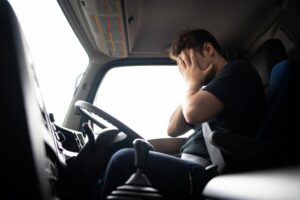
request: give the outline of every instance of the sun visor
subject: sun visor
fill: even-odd
[[[97,47],[99,51],[109,56],[116,57],[127,57],[128,53],[125,34],[123,14],[121,0],[86,0],[80,2],[86,19],[89,25],[91,33],[94,38]]]

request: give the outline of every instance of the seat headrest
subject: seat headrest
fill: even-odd
[[[287,54],[283,44],[279,39],[269,39],[260,46],[256,51],[252,57],[251,61],[252,65],[256,68],[262,80],[264,86],[266,91],[269,85],[269,76],[272,69],[274,65],[275,65],[281,61],[287,59]]]

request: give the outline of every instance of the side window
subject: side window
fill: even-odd
[[[170,116],[181,101],[184,88],[184,84],[177,67],[173,66],[128,66],[114,68],[107,72],[98,90],[94,101],[94,105],[102,109],[118,119],[127,125],[143,137],[149,139],[167,137],[167,126]]]

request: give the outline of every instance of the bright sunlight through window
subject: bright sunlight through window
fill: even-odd
[[[76,77],[85,70],[88,62],[88,57],[78,40],[66,19],[56,0],[9,0],[16,13],[29,46],[40,85],[42,95],[48,112],[54,114],[57,124],[62,124],[68,108],[71,102],[75,89]]]
[[[99,88],[94,104],[105,111],[109,113],[127,125],[146,139],[151,139],[156,138],[167,137],[167,125],[171,115],[182,99],[182,95],[184,90],[184,86],[182,78],[176,66],[131,66],[129,67],[118,67],[113,69],[108,72]]]

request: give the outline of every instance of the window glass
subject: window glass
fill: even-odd
[[[78,75],[85,71],[85,69],[88,63],[88,56],[71,28],[60,7],[57,1],[49,0],[9,0],[16,14],[27,41],[33,61],[33,64],[40,84],[40,88],[47,111],[54,114],[57,124],[62,125],[65,116],[74,94],[75,90],[75,86]]]
[[[95,105],[112,115],[127,125],[146,139],[167,137],[167,127],[170,116],[181,101],[184,85],[182,78],[176,66],[129,66],[127,67],[119,67],[111,69],[106,75],[99,88],[93,105]]]

